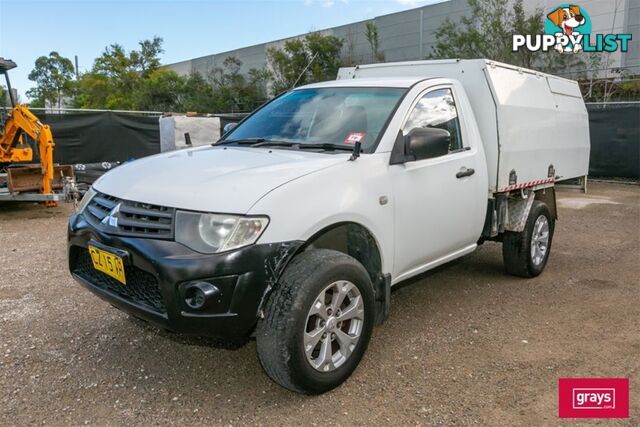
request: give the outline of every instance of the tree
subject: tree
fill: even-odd
[[[311,33],[305,37],[304,42],[311,58],[315,58],[308,69],[310,76],[310,81],[315,82],[335,79],[341,64],[340,54],[344,41],[341,39],[331,35],[323,35],[319,33]]]
[[[457,24],[447,18],[435,32],[436,44],[430,57],[438,59],[451,58],[487,58],[529,68],[544,68],[546,64],[541,61],[542,52],[530,52],[523,50],[516,52],[512,52],[512,34],[538,34],[543,32],[544,26],[544,17],[542,9],[536,9],[530,16],[525,13],[522,0],[516,0],[510,10],[508,0],[467,0],[471,10],[471,17],[464,15]]]
[[[111,45],[106,48],[102,55],[95,60],[92,71],[101,73],[112,76],[117,77],[129,72],[134,72],[143,77],[145,77],[160,67],[160,60],[159,55],[165,51],[162,48],[163,39],[156,36],[151,40],[144,40],[139,42],[140,50],[131,50],[128,54],[122,46],[116,43]]]
[[[192,72],[186,79],[183,89],[183,103],[184,111],[195,112],[202,112],[211,113],[217,111],[215,103],[212,85],[198,72]]]
[[[274,76],[273,87],[274,93],[279,93],[291,89],[295,84],[302,85],[307,83],[306,69],[311,59],[303,41],[299,39],[286,41],[283,49],[269,48],[267,53],[268,61]]]
[[[251,89],[251,91],[255,96],[254,103],[258,103],[261,104],[267,101],[269,97],[268,88],[268,84],[272,77],[272,73],[265,69],[259,69],[251,68],[248,73],[248,84]],[[255,105],[256,107],[259,105]]]
[[[159,56],[165,51],[162,48],[163,39],[155,35],[152,40],[144,40],[139,42],[140,50],[132,52],[134,62],[138,64],[142,74],[144,76],[160,68],[160,60]]]
[[[302,39],[295,39],[286,41],[283,49],[270,48],[267,53],[269,65],[272,71],[274,92],[278,93],[299,85],[325,80],[334,79],[340,66],[340,54],[343,44],[343,40],[331,35],[323,35],[319,33],[310,33]]]
[[[365,36],[370,46],[371,50],[371,58],[372,62],[384,62],[384,53],[379,51],[379,41],[377,25],[374,21],[368,21],[365,25],[366,29],[365,32]]]
[[[531,15],[527,16],[524,10],[522,0],[518,0],[513,4],[512,14],[514,22],[509,38],[510,40],[513,34],[539,34],[544,32],[544,22],[543,11],[538,9],[533,13]],[[526,68],[534,68],[534,62],[540,55],[536,52],[532,52],[526,49],[520,49],[519,51],[513,54],[516,58],[516,62]]]
[[[265,70],[252,69],[248,71],[247,75],[241,74],[242,61],[235,57],[229,56],[223,62],[222,67],[217,67],[210,71],[209,76],[213,91],[213,100],[214,112],[225,112],[250,111],[267,100],[266,84],[270,77],[270,73]]]
[[[187,76],[181,76],[170,70],[161,67],[159,56],[162,52],[162,38],[155,38],[139,42],[139,48],[129,51],[117,43],[109,45],[95,60],[90,71],[83,74],[77,82],[69,88],[69,93],[74,94],[73,105],[80,108],[165,111],[178,112],[192,111],[204,113],[215,113],[241,111],[251,111],[268,99],[268,83],[271,78],[271,73],[264,69],[250,69],[245,74],[241,72],[243,64],[238,58],[230,56],[225,59],[222,65],[209,71],[205,76],[195,72]],[[337,52],[330,39],[318,38],[309,38],[309,50],[303,45],[306,56],[317,51],[320,68],[308,71],[309,75],[317,79],[324,78],[327,69],[337,71],[338,61],[332,54]]]
[[[95,60],[91,71],[82,76],[78,85],[78,94],[75,105],[81,108],[138,109],[143,101],[139,92],[146,82],[160,67],[160,60],[159,55],[163,52],[162,45],[162,38],[155,37],[151,40],[144,40],[139,43],[140,49],[127,52],[120,44],[112,44]],[[167,75],[156,75],[156,80],[150,84],[166,84]],[[150,90],[147,84],[146,91]]]
[[[72,89],[72,83],[74,76],[74,68],[73,63],[69,59],[62,56],[57,52],[53,51],[47,56],[41,56],[36,59],[34,68],[28,75],[29,80],[36,82],[37,86],[27,91],[27,95],[33,99],[32,105],[36,105],[40,104],[43,106],[48,102],[59,107],[61,106],[61,100],[63,96],[69,95]]]
[[[215,111],[236,111],[244,109],[240,105],[242,96],[241,92],[245,84],[244,76],[240,72],[243,63],[237,58],[233,56],[229,56],[224,59],[222,67],[216,67],[209,72],[209,79],[213,88]]]
[[[114,44],[105,49],[102,55],[95,60],[92,70],[82,76],[78,84],[76,105],[81,108],[113,109],[213,113],[240,111],[250,111],[267,100],[266,85],[270,75],[264,70],[250,69],[247,75],[241,74],[242,62],[233,56],[226,57],[221,67],[214,68],[204,76],[196,71],[185,77],[159,66],[158,52],[162,52],[158,43],[141,42],[139,51],[126,52],[120,45]]]
[[[184,111],[184,93],[185,79],[173,71],[160,68],[150,72],[147,77],[141,80],[140,86],[135,95],[136,105],[136,109],[141,110],[171,112]]]
[[[114,100],[115,96],[111,86],[111,82],[109,77],[103,74],[89,72],[81,76],[78,82],[77,96],[74,99],[73,105],[77,108],[90,108],[99,109],[110,108],[109,105],[120,106],[121,102]]]
[[[640,80],[638,79],[638,75],[633,75],[629,76],[623,76],[623,79],[619,82],[620,88],[619,100],[628,101],[637,101],[640,97]]]

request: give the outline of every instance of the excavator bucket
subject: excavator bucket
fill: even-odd
[[[7,168],[7,185],[10,193],[26,192],[33,191],[40,191],[42,187],[42,178],[43,180],[42,170],[40,165],[20,165]],[[52,183],[52,190],[58,190],[62,189],[64,185],[64,177],[70,177],[75,178],[74,170],[72,165],[54,165],[54,171]]]

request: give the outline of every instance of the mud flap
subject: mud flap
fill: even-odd
[[[386,274],[381,276],[375,285],[375,298],[376,308],[375,325],[380,325],[388,318],[390,309],[391,274]]]
[[[507,217],[508,219],[504,225],[504,230],[515,232],[523,232],[532,205],[535,198],[534,191],[529,191],[526,199],[520,198],[516,199],[508,198],[507,209]]]

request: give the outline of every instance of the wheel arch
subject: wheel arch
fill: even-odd
[[[307,250],[320,249],[332,249],[350,256],[357,260],[365,269],[372,281],[376,304],[376,324],[382,323],[388,315],[390,295],[391,275],[383,273],[383,259],[380,245],[374,234],[366,227],[358,222],[350,221],[339,221],[326,226],[316,231],[297,248],[294,253],[287,257],[286,264],[279,269],[275,282],[277,282],[289,263],[299,254]],[[273,286],[267,289],[259,308],[262,308],[272,290]]]
[[[346,254],[352,257],[362,264],[369,276],[373,285],[376,302],[376,323],[381,323],[388,316],[391,276],[383,272],[383,261],[381,247],[373,232],[360,223],[352,221],[340,221],[324,227],[313,234],[299,250],[324,249],[332,249]]]

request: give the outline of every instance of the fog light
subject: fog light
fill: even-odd
[[[213,284],[206,282],[195,282],[188,285],[185,289],[184,295],[187,306],[195,310],[200,310],[206,307],[214,298],[220,294],[220,290]]]

